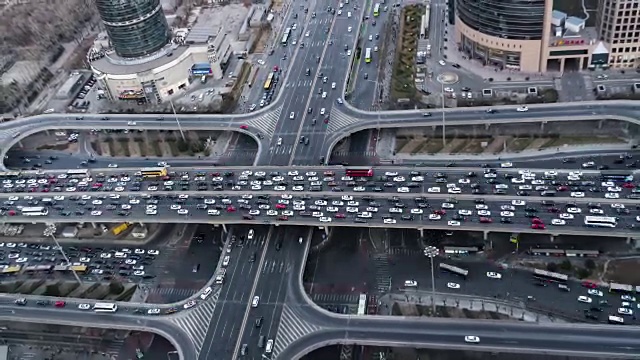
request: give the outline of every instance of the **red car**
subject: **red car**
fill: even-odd
[[[335,218],[346,218],[345,214],[341,213],[337,213],[335,216]]]
[[[276,64],[273,68],[273,72],[277,72],[279,69],[279,68]]]
[[[480,217],[479,219],[480,223],[492,223],[492,219],[487,217]]]
[[[584,287],[592,289],[597,288],[597,284],[594,283],[590,281],[584,281],[580,284]]]
[[[632,183],[625,183],[621,186],[624,188],[630,189],[634,189],[636,186]]]
[[[288,220],[288,216],[284,215],[282,215],[277,218],[280,221],[286,221]]]
[[[56,307],[60,308],[65,307],[66,303],[63,301],[56,301],[54,305]]]
[[[282,204],[276,204],[276,209],[286,209],[286,205]]]
[[[226,210],[228,212],[235,212],[236,210],[237,209],[233,206],[228,206]]]
[[[240,129],[247,130],[249,129],[248,125],[242,125],[241,124]]]
[[[567,191],[570,189],[566,186],[558,186],[557,189],[557,191]]]
[[[532,229],[537,229],[544,230],[546,228],[544,224],[542,223],[535,223],[531,224],[531,226]]]
[[[542,220],[539,218],[536,217],[531,219],[532,224],[544,224]]]
[[[327,176],[334,176],[335,174],[335,172],[333,171],[324,171],[324,175]]]

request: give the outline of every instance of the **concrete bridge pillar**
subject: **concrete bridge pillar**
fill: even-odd
[[[323,228],[325,236],[328,237],[329,235],[329,227],[324,227],[324,230]]]
[[[629,244],[627,245],[631,244],[633,239],[631,237],[627,237],[626,240],[626,244]]]
[[[555,241],[556,235],[550,235],[550,241],[553,243]]]
[[[419,230],[420,237],[423,238],[424,238],[424,230],[425,229],[421,228]]]
[[[490,124],[489,123],[485,123],[485,130],[489,130],[490,126]]]
[[[486,242],[488,239],[489,232],[488,230],[484,230],[483,233],[483,240]]]
[[[544,132],[544,129],[546,122],[541,122],[540,125],[540,131],[543,132]]]
[[[223,230],[223,234],[224,232],[225,234],[229,231],[228,230],[225,224],[221,224]]]
[[[598,123],[598,129],[602,129],[602,128],[604,124],[604,120],[600,120]]]
[[[92,222],[90,223],[93,229],[96,229],[97,228],[97,224],[94,222]]]

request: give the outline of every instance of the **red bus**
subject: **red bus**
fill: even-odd
[[[350,167],[346,169],[346,174],[347,176],[356,177],[371,177],[375,174],[374,173],[373,169],[369,167]]]

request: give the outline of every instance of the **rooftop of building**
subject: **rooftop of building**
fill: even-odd
[[[236,35],[239,31],[248,16],[249,9],[241,4],[231,4],[223,6],[218,6],[211,8],[200,8],[199,13],[188,34],[185,40],[188,43],[203,43],[207,42],[216,36],[221,33],[232,35]]]
[[[129,59],[121,58],[113,51],[108,52],[103,56],[92,61],[90,66],[103,73],[117,75],[122,75],[135,74],[149,71],[164,65],[172,61],[186,52],[189,47],[188,45],[169,45],[157,53],[143,58]]]

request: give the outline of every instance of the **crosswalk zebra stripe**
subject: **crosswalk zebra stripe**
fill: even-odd
[[[266,112],[251,120],[251,125],[259,129],[262,133],[271,137],[275,132],[276,126],[281,114],[282,110],[282,105],[275,110]]]
[[[170,288],[155,288],[150,291],[150,294],[170,296],[173,297],[179,297],[183,299],[187,298],[193,295],[197,291],[193,289]]]
[[[379,293],[385,293],[389,291],[391,285],[391,281],[389,267],[388,259],[386,254],[374,254],[373,259],[375,269],[376,283],[377,289]]]
[[[294,341],[302,337],[320,329],[320,327],[316,325],[310,324],[300,318],[292,308],[288,305],[284,303],[281,318],[277,333],[273,350],[273,359],[278,359],[278,354]],[[289,359],[281,359],[285,360]]]
[[[330,114],[331,118],[328,125],[328,131],[331,133],[338,131],[343,128],[349,125],[358,121],[359,120],[346,114],[345,114],[336,107],[332,107]]]
[[[347,304],[351,304],[349,303],[357,304],[359,300],[359,295],[353,294],[334,294],[316,293],[311,295],[312,300],[316,303],[326,303]]]
[[[177,325],[182,329],[186,330],[188,335],[194,344],[197,352],[199,354],[204,342],[208,328],[214,313],[215,307],[220,295],[221,287],[217,287],[206,301],[201,302],[195,307],[186,312],[181,312],[176,316],[171,318],[170,321]]]

